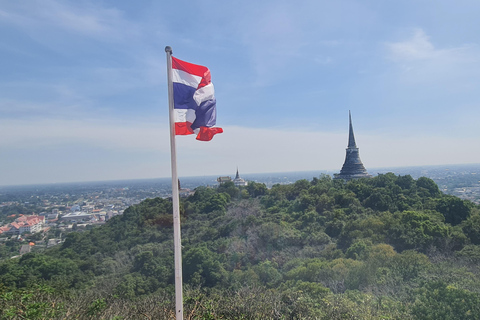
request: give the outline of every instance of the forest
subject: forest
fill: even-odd
[[[215,188],[198,187],[193,195],[181,200],[185,319],[480,319],[480,207],[472,203],[441,192],[433,180],[385,173],[372,178],[348,181],[336,180],[324,175],[286,185],[275,185],[269,189],[263,184],[251,182],[245,187],[236,187],[230,181]],[[0,319],[174,319],[174,289],[172,207],[170,199],[154,198],[129,207],[122,215],[113,217],[105,225],[81,232],[71,232],[62,244],[42,252],[28,253],[18,258],[0,261]]]

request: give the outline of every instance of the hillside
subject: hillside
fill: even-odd
[[[181,201],[185,314],[188,319],[480,319],[480,209],[472,203],[440,192],[433,180],[423,177],[415,180],[410,176],[398,176],[387,172],[371,179],[351,181],[347,183],[324,176],[267,189],[264,184],[252,183],[243,189],[227,183],[215,189],[198,187],[194,195]],[[0,263],[0,319],[64,319],[170,319],[173,315],[173,245],[171,203],[168,199],[154,198],[130,207],[120,216],[116,216],[103,226],[81,233],[70,233],[62,245],[40,253],[31,253]]]

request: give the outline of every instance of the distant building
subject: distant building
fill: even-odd
[[[23,254],[31,252],[31,245],[27,244],[28,245],[22,245],[19,252],[20,255],[24,255]]]
[[[57,220],[58,218],[58,213],[51,213],[53,214],[49,214],[46,216],[48,220]]]
[[[64,221],[70,221],[74,222],[85,221],[89,220],[92,218],[92,214],[84,212],[72,212],[61,217],[61,220]]]
[[[342,179],[347,181],[352,179],[365,178],[369,178],[371,177],[366,170],[359,156],[359,149],[356,144],[353,129],[350,111],[349,112],[349,135],[348,146],[346,150],[346,154],[345,161],[341,170],[339,174],[334,174],[334,179]]]
[[[185,198],[194,194],[196,192],[194,191],[193,191],[187,188],[188,189],[179,189],[179,196],[183,198]]]
[[[12,228],[8,225],[4,226],[1,226],[0,229],[0,234],[7,233],[8,233],[8,231]]]
[[[47,246],[47,248],[53,247],[54,246],[60,243],[61,243],[61,239],[48,239]]]
[[[228,176],[224,176],[220,177],[217,178],[217,183],[218,181],[220,185],[227,182],[233,181],[235,186],[247,186],[248,184],[248,182],[243,179],[239,176],[239,172],[237,167],[237,169],[235,179],[232,180],[232,178]]]
[[[231,177],[227,176],[222,176],[224,177],[219,177],[217,178],[217,182],[219,182],[219,184],[222,184],[229,181],[232,181]]]
[[[42,230],[45,222],[45,217],[36,215],[24,216],[22,215],[13,222],[4,227],[0,228],[0,233],[19,235],[25,233],[34,233],[38,232]]]
[[[248,184],[248,182],[241,178],[240,179],[238,168],[237,169],[236,176],[234,180],[233,181],[235,185],[235,186],[239,187],[237,186],[247,186]]]

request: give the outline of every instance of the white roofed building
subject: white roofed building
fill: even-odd
[[[237,167],[237,169],[236,176],[234,180],[233,181],[235,185],[235,186],[239,187],[237,186],[247,186],[248,184],[248,182],[243,179],[239,176],[239,172]]]
[[[45,221],[45,216],[31,215],[29,216],[22,216],[18,218],[13,222],[8,225],[4,232],[6,233],[18,235],[25,233],[35,233],[43,230],[44,225]]]

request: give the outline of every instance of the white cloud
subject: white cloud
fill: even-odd
[[[474,87],[480,85],[480,50],[478,45],[472,44],[463,44],[452,47],[443,48],[435,44],[422,29],[416,29],[413,33],[412,37],[404,41],[387,43],[385,45],[387,59],[393,62],[392,76],[393,84],[392,92],[401,89],[409,88],[408,96],[428,97],[433,98],[442,96],[442,104],[450,103],[449,108],[458,108],[455,100],[460,101],[461,95],[471,95]]]
[[[39,177],[34,181],[63,181],[125,179],[170,176],[170,151],[168,127],[161,118],[157,121],[147,120],[140,122],[119,122],[99,120],[32,120],[0,121],[0,148],[4,157],[0,162],[0,175],[6,177],[2,184],[28,183],[28,176],[22,178],[15,176],[29,172]],[[343,163],[348,136],[346,132],[322,132],[295,128],[273,129],[255,129],[236,126],[226,126],[222,134],[216,135],[211,142],[199,142],[192,136],[177,136],[177,162],[180,176],[222,175],[233,172],[237,166],[245,173],[327,170],[339,171]],[[393,133],[373,136],[358,130],[356,136],[361,158],[367,168],[441,164],[473,162],[480,157],[480,150],[470,147],[476,143],[475,139],[462,139],[444,138],[440,141],[435,136],[402,137]],[[19,154],[28,154],[32,167],[28,167],[22,157],[17,164],[8,163],[8,159],[14,159]],[[58,156],[69,151],[69,156]],[[11,170],[20,165],[25,166]]]
[[[440,137],[432,135],[412,136],[404,137],[390,133],[392,134],[381,136],[377,136],[365,135],[361,136],[360,154],[365,165],[369,167],[402,167],[407,166],[432,165],[473,163],[477,162],[480,157],[480,150],[471,146],[478,144],[478,139],[473,138],[462,138]]]
[[[242,172],[271,172],[294,171],[322,169],[331,169],[338,166],[338,162],[342,160],[346,139],[345,134],[309,131],[304,131],[297,128],[273,129],[257,129],[234,126],[224,127],[224,133],[216,136],[211,143],[201,143],[192,139],[179,138],[178,149],[182,159],[182,164],[188,171],[188,175],[195,175],[194,171],[190,169],[193,159],[195,159],[195,166],[204,168],[211,174],[218,172],[230,172],[237,165],[242,168]]]
[[[0,23],[7,24],[24,36],[21,41],[9,41],[0,46],[4,52],[14,52],[17,57],[11,58],[12,63],[19,63],[21,70],[5,71],[0,78],[0,88],[3,92],[2,99],[10,101],[0,106],[0,111],[11,105],[31,101],[35,104],[65,105],[82,108],[95,107],[96,109],[115,108],[108,99],[116,95],[130,93],[144,92],[153,86],[158,86],[166,82],[164,56],[155,51],[159,44],[148,39],[153,31],[147,28],[147,22],[130,20],[125,17],[122,11],[96,2],[81,2],[47,0],[39,2],[7,2],[0,12]],[[24,55],[21,60],[17,52]]]
[[[443,69],[449,67],[453,64],[466,64],[478,62],[478,47],[471,44],[465,44],[459,47],[447,48],[436,48],[423,29],[415,29],[411,38],[407,40],[398,42],[391,42],[385,44],[388,53],[388,57],[393,61],[398,63],[411,64],[411,65],[420,63],[428,65],[433,64]]]
[[[41,119],[28,119],[23,120],[6,120],[0,121],[0,136],[4,137],[0,142],[0,147],[5,148],[16,148],[29,149],[42,148],[46,146],[85,145],[110,149],[122,150],[126,152],[138,150],[165,150],[169,143],[169,139],[161,139],[162,136],[168,135],[168,129],[166,125],[151,122],[151,119],[144,122],[126,122],[124,121],[116,123],[104,119],[100,120],[85,119],[81,120]]]
[[[284,1],[276,1],[258,2],[250,6],[244,6],[233,14],[233,23],[228,24],[229,31],[238,37],[239,41],[245,49],[245,56],[249,57],[252,69],[252,81],[248,82],[259,87],[272,86],[296,77],[305,77],[305,72],[315,73],[317,69],[323,69],[344,61],[346,57],[358,54],[361,40],[355,33],[368,34],[375,18],[368,6],[352,1],[339,1],[331,2],[307,0],[299,3]],[[353,37],[349,35],[353,31]]]
[[[121,13],[117,10],[108,8],[108,9],[95,6],[76,8],[72,6],[68,6],[63,3],[52,1],[43,2],[42,7],[38,14],[53,25],[69,29],[73,31],[85,34],[97,36],[99,35],[111,37],[114,36],[118,36],[120,30],[116,30],[119,25],[126,23],[122,19]]]
[[[45,0],[40,2],[33,2],[25,3],[21,2],[9,3],[7,7],[0,12],[0,19],[4,22],[22,29],[37,37],[39,41],[49,37],[44,33],[47,31],[58,34],[64,32],[87,36],[95,38],[102,38],[105,40],[116,40],[123,39],[126,35],[139,34],[136,27],[123,18],[122,12],[114,8],[110,8],[102,7],[93,3],[87,5],[81,6],[71,2],[70,3],[51,0]]]
[[[443,52],[435,49],[433,45],[425,33],[422,29],[416,29],[414,33],[412,38],[406,41],[394,43],[387,43],[386,45],[390,52],[391,58],[396,61],[426,59],[433,58]]]

